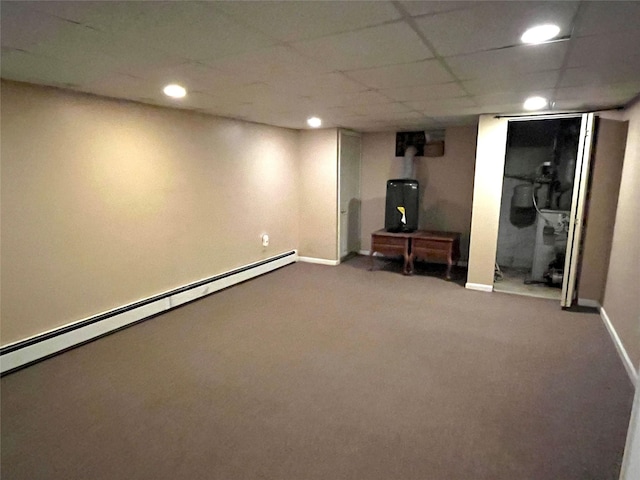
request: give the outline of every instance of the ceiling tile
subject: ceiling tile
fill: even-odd
[[[194,60],[203,60],[238,54],[272,45],[274,42],[264,35],[236,22],[206,2],[51,2],[43,2],[39,8],[89,26],[103,32],[118,36],[121,41],[129,42],[132,48],[142,45],[150,46],[167,53]]]
[[[309,100],[315,105],[322,106],[327,108],[336,107],[345,107],[347,108],[357,106],[377,104],[384,104],[389,103],[389,98],[386,97],[375,91],[366,91],[364,92],[358,92],[342,94],[330,94],[310,96]]]
[[[575,32],[576,36],[600,35],[607,33],[618,33],[624,30],[637,30],[640,23],[640,2],[635,1],[596,1],[582,2],[581,6],[582,12],[581,18],[576,28]]]
[[[380,93],[396,101],[413,101],[437,99],[445,98],[458,97],[466,95],[465,91],[456,81],[447,83],[432,85],[425,85],[410,87],[400,87],[380,90]]]
[[[417,111],[423,112],[425,115],[430,116],[436,115],[442,112],[450,112],[458,108],[476,107],[476,103],[471,99],[467,97],[460,97],[458,98],[453,98],[437,100],[421,101],[413,101],[405,102],[408,106]]]
[[[439,13],[450,11],[466,9],[468,8],[477,6],[478,1],[401,1],[400,4],[411,16],[432,15]]]
[[[519,106],[520,109],[526,99],[531,96],[539,96],[550,99],[553,95],[553,90],[549,89],[549,90],[540,89],[538,90],[532,90],[525,93],[511,92],[491,93],[493,94],[482,95],[473,97],[475,101],[479,106],[483,107],[499,105],[509,105],[514,104]]]
[[[328,110],[338,115],[376,115],[376,117],[386,116],[398,114],[408,114],[412,110],[406,105],[399,102],[389,102],[387,103],[380,103],[360,105],[352,106],[348,107],[342,106]]]
[[[612,85],[600,86],[590,86],[561,88],[556,90],[556,102],[571,101],[582,101],[582,106],[606,106],[623,105],[636,96],[637,93],[640,89],[640,80],[633,84]]]
[[[506,75],[510,78],[516,77],[535,72],[554,70],[559,69],[562,65],[568,42],[556,42],[542,45],[528,46],[520,46],[511,48],[446,58],[446,61],[458,78],[465,80],[499,78]]]
[[[243,1],[241,2],[216,2],[215,6],[234,18],[238,22],[248,25],[257,30],[267,33],[270,37],[287,42],[297,41],[330,35],[364,28],[399,19],[401,15],[390,2],[372,1],[347,2],[343,1],[298,2],[292,1]]]
[[[601,85],[613,83],[620,83],[628,81],[637,81],[640,77],[640,55],[627,58],[624,62],[613,63],[605,66],[592,65],[585,67],[566,68],[559,86],[564,87],[590,85]]]
[[[555,87],[561,70],[551,70],[538,72],[522,75],[512,75],[508,72],[498,76],[486,77],[473,80],[464,81],[463,84],[467,91],[472,94],[477,95],[506,92],[527,92],[532,90],[547,89]]]
[[[215,9],[205,8],[207,3],[201,4],[194,2],[167,2],[162,4],[162,8],[152,9],[150,13],[144,16],[142,28],[145,32],[145,39],[149,41],[160,50],[194,60],[206,60],[220,58],[225,56],[241,54],[268,46],[274,43],[266,36],[231,20],[227,17],[216,13]],[[197,9],[196,5],[202,6]]]
[[[274,90],[310,97],[317,95],[340,94],[358,92],[369,90],[367,86],[361,84],[348,78],[344,74],[337,73],[332,73],[316,75],[308,75],[304,73],[300,75],[290,76],[286,78],[280,78],[277,83],[267,82]]]
[[[137,68],[144,68],[150,64],[164,59],[168,55],[143,45],[138,45],[134,48],[109,34],[82,25],[65,22],[57,31],[55,36],[48,41],[42,41],[29,47],[28,51],[36,55],[57,58],[66,62],[82,65],[89,70],[91,75],[107,74],[114,71],[125,73],[132,64]]]
[[[205,63],[213,68],[216,72],[237,78],[243,83],[278,81],[286,81],[287,77],[298,75],[302,72],[306,75],[314,75],[329,73],[330,69],[301,55],[289,47],[283,46],[273,46],[243,54],[210,61]]]
[[[568,64],[569,67],[577,67],[589,65],[599,65],[606,66],[612,63],[623,62],[629,57],[638,55],[638,49],[634,45],[640,45],[640,27],[633,30],[624,31],[619,33],[576,38],[573,42],[572,48],[570,52]]]
[[[417,23],[422,32],[430,41],[440,55],[448,56],[494,49],[521,44],[520,37],[529,26],[545,23],[555,23],[561,27],[561,35],[569,35],[571,31],[571,21],[576,11],[578,2],[574,1],[553,2],[543,1],[529,1],[527,2],[509,2],[508,9],[504,2],[478,2],[474,8],[448,12],[417,19]]]
[[[91,70],[82,65],[75,64],[64,60],[41,56],[22,51],[3,49],[2,53],[1,72],[2,78],[30,83],[71,88],[75,88],[89,81],[100,78],[102,72]]]
[[[10,47],[14,49],[19,49],[28,50],[34,45],[53,40],[57,37],[59,30],[72,24],[68,22],[37,11],[26,7],[30,6],[29,2],[1,2],[2,27],[0,30],[0,38],[3,47]]]
[[[377,67],[386,65],[407,63],[428,58],[432,56],[415,32],[403,22],[394,23],[302,42],[293,44],[293,47],[301,53],[336,70],[350,70]]]
[[[434,84],[449,82],[453,80],[452,76],[445,70],[437,60],[426,60],[415,62],[392,65],[382,67],[348,71],[345,75],[359,82],[372,88],[388,88]]]

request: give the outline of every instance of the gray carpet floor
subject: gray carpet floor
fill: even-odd
[[[463,274],[458,271],[458,282],[445,282],[439,275],[442,271],[419,267],[417,276],[400,276],[398,263],[380,263],[372,273],[365,258],[358,257],[337,267],[295,264],[231,288],[1,378],[2,479],[193,479],[522,480],[617,480],[634,391],[599,315],[561,311],[558,302],[498,293],[489,294],[462,289]]]

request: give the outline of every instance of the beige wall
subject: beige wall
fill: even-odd
[[[627,134],[628,123],[605,119],[599,119],[592,161],[591,178],[591,186],[588,202],[581,268],[578,283],[578,294],[580,299],[592,300],[602,304],[603,300],[607,275],[621,175]]]
[[[473,126],[449,127],[445,133],[445,155],[441,157],[420,157],[416,159],[416,176],[420,184],[420,204],[419,227],[425,229],[462,232],[461,256],[465,261],[468,257],[468,243],[470,228],[477,126]],[[372,232],[384,227],[386,184],[387,179],[401,178],[403,173],[403,159],[395,157],[395,132],[363,134],[362,142],[362,248],[366,250],[370,249],[370,236]]]
[[[338,129],[324,129],[304,131],[300,132],[299,160],[300,168],[300,232],[298,252],[300,256],[333,261],[338,261],[337,225],[338,173]]]
[[[620,186],[613,238],[603,306],[618,334],[633,364],[638,365],[640,361],[640,217],[638,212],[640,185],[640,102],[636,102],[634,106],[624,112],[623,118],[629,121],[629,126]]]
[[[508,122],[505,118],[500,119],[490,115],[482,115],[479,120],[476,156],[476,164],[473,195],[473,209],[471,229],[469,260],[467,282],[468,286],[481,286],[492,290],[495,265],[504,169]]]
[[[298,132],[290,130],[105,99],[3,81],[1,137],[2,291],[2,345],[297,247],[298,243]],[[270,235],[271,245],[264,249],[259,238],[264,231]]]

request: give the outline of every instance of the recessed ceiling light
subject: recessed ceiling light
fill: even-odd
[[[163,90],[164,94],[168,96],[174,98],[181,98],[185,96],[186,94],[186,89],[183,87],[179,85],[175,84],[170,84],[166,86],[165,86]]]
[[[310,127],[315,128],[317,128],[321,126],[322,124],[322,120],[319,118],[314,116],[307,119],[307,123]]]
[[[521,40],[522,42],[532,44],[538,44],[549,40],[557,36],[561,29],[557,25],[549,24],[545,24],[530,28],[522,35]]]
[[[545,107],[548,103],[547,99],[539,96],[534,96],[526,99],[522,107],[527,110],[539,110]]]

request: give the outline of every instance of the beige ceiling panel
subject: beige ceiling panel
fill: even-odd
[[[477,1],[400,1],[400,5],[412,16],[432,15],[449,11],[462,10],[479,5]]]
[[[143,79],[116,73],[103,76],[84,83],[78,90],[104,96],[149,102],[154,101],[164,95],[161,90],[148,81]]]
[[[454,80],[450,74],[445,70],[437,60],[426,60],[422,61],[391,65],[375,68],[348,71],[346,74],[351,78],[369,87],[378,89],[400,87],[407,87],[420,85],[446,83]]]
[[[303,72],[302,74],[289,76],[286,78],[280,78],[277,83],[268,82],[271,87],[275,90],[303,96],[313,97],[318,95],[337,94],[341,94],[366,91],[368,87],[350,79],[340,73],[332,73],[316,75],[308,75]]]
[[[302,2],[280,1],[247,1],[245,2],[219,2],[214,5],[238,21],[279,40],[289,42],[325,36],[364,28],[399,19],[401,15],[390,2],[370,1],[347,2],[343,1],[320,1]]]
[[[479,2],[475,7],[417,19],[417,23],[422,32],[431,42],[440,55],[447,56],[490,50],[520,44],[520,37],[529,26],[545,23],[555,23],[561,27],[561,36],[570,34],[571,21],[576,12],[578,1],[550,2],[546,1],[522,2],[509,2],[508,9],[504,2]]]
[[[640,79],[640,55],[627,58],[624,62],[615,63],[605,66],[594,66],[569,68],[565,70],[560,85],[561,87],[565,87],[589,85],[602,85],[612,83],[634,82]]]
[[[329,73],[330,69],[299,54],[291,48],[284,46],[274,46],[240,55],[215,60],[205,63],[213,68],[217,72],[237,78],[241,83],[264,82],[274,81],[281,82],[304,72],[305,75],[317,75],[325,73]]]
[[[444,115],[452,113],[457,109],[464,108],[471,108],[476,106],[476,103],[471,99],[467,97],[461,97],[457,98],[453,98],[437,100],[417,101],[413,101],[405,102],[409,107],[417,111],[423,112],[427,116],[439,115]]]
[[[301,53],[336,70],[349,70],[369,68],[386,65],[406,63],[428,58],[432,56],[415,32],[403,22],[389,24],[293,44],[293,47]]]
[[[556,101],[577,100],[584,99],[584,105],[623,105],[633,98],[640,89],[640,79],[633,83],[629,83],[617,85],[590,86],[561,88],[556,90]]]
[[[402,103],[396,102],[391,102],[387,103],[380,103],[347,107],[338,107],[328,110],[336,115],[375,115],[377,119],[382,117],[387,118],[391,115],[399,114],[401,116],[405,114],[411,115],[411,108]]]
[[[384,104],[389,103],[390,99],[375,91],[366,91],[364,92],[358,92],[342,94],[327,94],[320,96],[311,96],[310,101],[316,105],[321,105],[327,108],[338,107],[350,107],[373,104]]]
[[[223,91],[234,91],[242,87],[242,83],[232,76],[225,76],[204,65],[192,62],[178,61],[170,58],[164,61],[150,65],[142,64],[137,67],[130,67],[122,72],[148,81],[155,91],[159,91],[166,85],[170,83],[177,83],[183,86],[189,91],[205,92],[211,94]]]
[[[469,93],[477,95],[483,95],[495,93],[510,92],[528,92],[534,90],[554,88],[559,77],[560,70],[552,70],[548,71],[536,72],[524,75],[515,75],[505,74],[489,78],[484,78],[473,80],[464,81],[463,84]]]
[[[540,96],[544,98],[551,98],[553,95],[553,90],[538,89],[525,92],[507,92],[495,93],[477,96],[474,97],[475,102],[482,107],[500,105],[509,105],[513,104],[521,106],[528,97],[533,96]]]
[[[520,46],[512,48],[452,57],[445,60],[459,78],[465,80],[483,79],[487,80],[504,76],[511,78],[542,71],[556,70],[561,67],[567,47],[567,42],[557,42],[548,44],[532,46]]]
[[[45,13],[74,22],[88,25],[101,31],[123,35],[140,30],[145,16],[152,13],[152,9],[162,8],[159,4],[154,6],[152,2],[120,1],[101,2],[97,1],[38,1],[29,2],[34,10]]]
[[[403,87],[379,90],[380,92],[387,97],[397,101],[410,101],[429,100],[447,98],[458,97],[466,95],[465,91],[456,81],[447,83],[432,85],[424,85],[412,87]]]
[[[273,41],[266,36],[237,22],[215,9],[206,2],[143,2],[139,8],[145,13],[132,19],[122,19],[123,15],[116,16],[114,32],[121,36],[124,40],[152,46],[164,52],[193,60],[207,60],[241,54],[273,45]]]
[[[17,49],[29,50],[32,46],[55,40],[59,34],[59,30],[71,24],[62,20],[29,8],[29,2],[2,2],[1,6],[2,24],[0,31],[0,37],[2,46]]]
[[[166,59],[168,55],[140,44],[134,48],[130,45],[124,44],[120,39],[108,34],[80,25],[66,22],[57,32],[56,36],[47,42],[41,42],[32,46],[27,50],[36,55],[53,58],[58,58],[62,61],[84,66],[89,71],[87,76],[106,75],[117,72],[128,73],[132,67],[140,69],[145,69],[155,62],[159,62]]]
[[[570,52],[568,67],[580,67],[590,65],[597,65],[606,68],[609,64],[621,62],[625,62],[629,57],[637,56],[639,53],[637,45],[640,45],[640,23],[636,29],[613,34],[599,35],[586,37],[582,37],[575,39]]]
[[[582,13],[580,21],[576,27],[575,32],[576,36],[582,36],[599,35],[609,33],[618,33],[624,30],[638,30],[640,23],[640,2],[636,0],[634,1],[594,1],[582,2]]]
[[[32,54],[27,52],[3,50],[2,54],[1,69],[2,78],[31,83],[56,86],[67,88],[76,88],[90,81],[97,79],[102,76],[102,72],[89,69],[84,66],[61,60]]]

